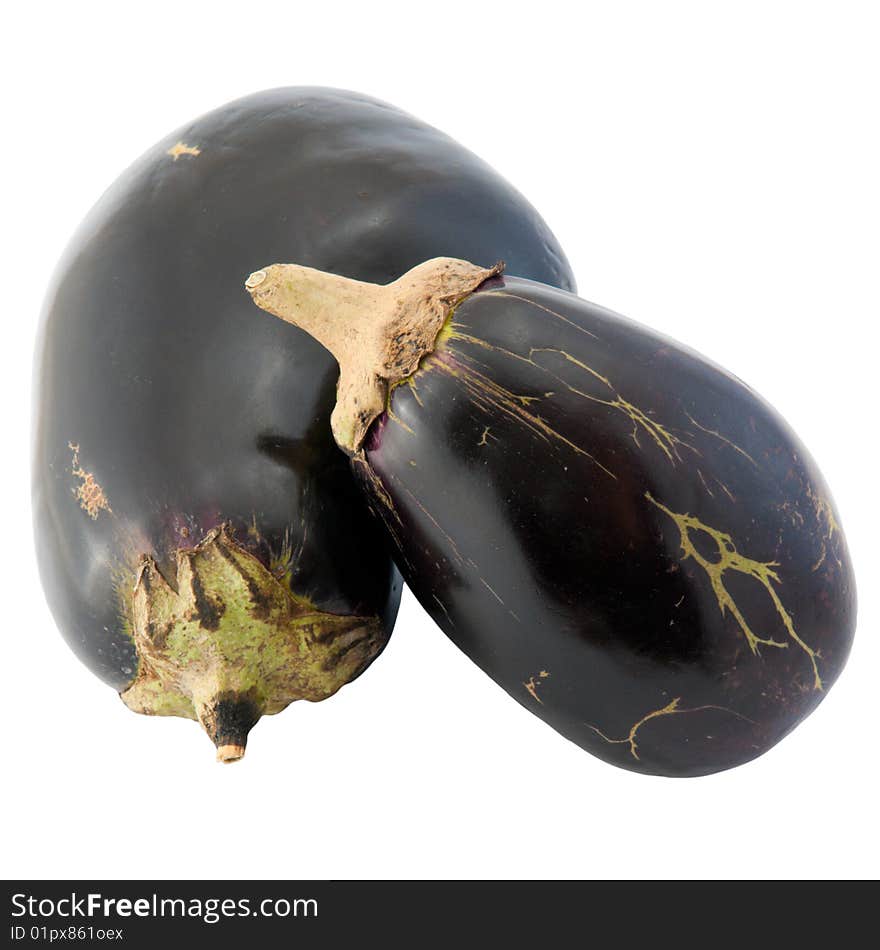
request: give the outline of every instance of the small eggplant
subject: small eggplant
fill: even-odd
[[[295,699],[321,700],[358,675],[383,648],[393,624],[402,585],[389,557],[381,553],[380,525],[370,514],[328,429],[336,375],[332,359],[304,333],[292,334],[275,322],[254,323],[239,277],[268,257],[298,255],[309,263],[378,282],[394,279],[425,254],[468,253],[489,261],[508,253],[531,276],[573,287],[565,258],[534,209],[481,161],[435,130],[383,103],[352,93],[295,87],[251,95],[200,118],[146,152],[106,193],[74,237],[48,295],[38,353],[34,485],[35,532],[43,583],[58,626],[80,658],[137,712],[199,719],[226,761],[242,756],[248,731],[261,714],[277,712]]]
[[[666,776],[697,776],[737,766],[768,750],[817,706],[845,664],[853,636],[856,609],[854,580],[843,534],[827,486],[804,448],[775,411],[738,379],[682,345],[563,291],[454,260],[434,260],[385,287],[368,286],[292,265],[273,265],[250,276],[247,285],[257,305],[308,331],[338,358],[341,378],[332,429],[391,536],[401,571],[422,605],[460,648],[517,700],[580,747],[620,767]]]

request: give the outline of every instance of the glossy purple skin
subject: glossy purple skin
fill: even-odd
[[[512,277],[490,281],[457,308],[449,337],[391,397],[389,411],[375,422],[355,470],[392,537],[398,565],[420,602],[454,642],[520,703],[587,751],[626,769],[671,776],[701,775],[739,765],[770,748],[817,706],[842,669],[852,642],[856,610],[854,580],[843,534],[826,485],[805,449],[776,412],[736,377],[675,342],[562,291]]]

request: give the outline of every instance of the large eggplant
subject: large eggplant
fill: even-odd
[[[574,283],[559,247],[532,207],[487,166],[441,133],[385,104],[350,92],[291,88],[251,95],[196,120],[152,148],[110,188],[75,235],[48,294],[38,355],[34,490],[36,536],[41,572],[51,608],[65,637],[84,662],[139,712],[198,718],[228,761],[242,755],[247,731],[261,714],[277,712],[294,699],[322,700],[362,671],[387,641],[398,605],[401,584],[389,558],[380,552],[379,525],[369,514],[328,431],[336,374],[332,359],[306,335],[253,319],[239,276],[268,257],[296,256],[310,263],[379,282],[394,279],[425,254],[466,253],[485,261],[508,254],[525,273],[568,287]]]
[[[312,332],[338,359],[342,370],[332,428],[393,539],[401,571],[423,606],[460,648],[522,704],[584,749],[625,769],[672,776],[702,775],[739,765],[771,747],[817,706],[840,672],[849,652],[855,621],[855,585],[843,535],[826,484],[804,448],[776,412],[737,378],[674,341],[565,292],[458,261],[430,261],[387,287],[372,287],[290,265],[273,265],[250,276],[247,286],[258,305]]]

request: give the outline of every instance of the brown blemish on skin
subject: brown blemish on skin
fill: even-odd
[[[190,146],[180,140],[177,143],[166,151],[166,154],[172,157],[175,162],[183,155],[195,157],[201,154],[201,150],[194,146]]]
[[[550,674],[547,670],[542,670],[536,675],[530,676],[528,681],[524,682],[523,685],[527,691],[539,704],[544,705],[538,694],[537,690],[542,685],[541,680],[548,678]]]
[[[71,473],[80,480],[80,485],[74,490],[74,494],[78,500],[81,508],[87,513],[92,520],[96,520],[102,510],[112,514],[112,509],[104,491],[95,478],[94,474],[83,469],[79,460],[80,445],[69,441],[68,445],[73,454]]]

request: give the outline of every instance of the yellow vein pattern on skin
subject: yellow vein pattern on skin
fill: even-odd
[[[309,536],[309,520],[305,509],[300,516],[300,528],[297,541],[294,545],[290,526],[285,527],[281,540],[280,547],[276,549],[269,541],[263,538],[257,527],[256,513],[252,514],[253,535],[257,541],[265,545],[268,552],[268,570],[281,582],[292,589]],[[304,504],[308,503],[308,488],[303,494]]]
[[[291,542],[289,529],[285,528],[281,544],[280,550],[276,552],[270,548],[270,553],[268,566],[271,574],[285,585],[290,587],[293,577],[293,570],[297,560],[293,546]],[[297,547],[300,551],[305,546],[307,522],[303,522],[304,531],[302,537]]]
[[[407,383],[411,390],[416,403],[422,408],[425,407],[419,395],[417,386],[414,374],[407,378]]]
[[[816,519],[820,526],[824,524],[825,532],[821,539],[821,553],[819,558],[812,568],[812,572],[816,572],[826,560],[828,553],[828,546],[832,542],[835,532],[839,534],[840,530],[829,501],[813,492],[812,487],[808,487],[807,496],[811,501]],[[841,560],[835,557],[838,566],[842,566]]]
[[[530,350],[529,361],[533,362],[533,354],[540,352],[556,353],[603,384],[614,397],[605,399],[582,391],[564,381],[554,374],[551,374],[576,395],[612,408],[626,415],[633,425],[631,436],[637,447],[641,448],[638,436],[641,427],[663,452],[672,465],[681,458],[678,450],[679,446],[697,452],[694,448],[680,439],[641,409],[623,398],[609,380],[586,364],[560,349],[544,347],[535,347]],[[540,367],[549,372],[545,367]]]
[[[447,542],[453,553],[456,560],[463,565],[465,560],[459,550],[455,541],[442,527],[430,512],[411,490],[398,479],[391,475],[392,480],[396,481],[424,516],[428,518],[433,525],[437,529]]]
[[[351,457],[352,464],[359,466],[369,484],[384,508],[395,520],[402,528],[402,522],[395,508],[391,497],[382,483],[362,454]]]
[[[480,296],[488,296],[499,297],[518,300],[528,304],[551,315],[582,333],[593,338],[599,340],[598,336],[564,315],[546,306],[524,297],[505,291],[483,291]]]
[[[625,415],[633,425],[631,437],[638,448],[642,447],[639,441],[639,431],[646,433],[662,451],[673,466],[680,460],[679,447],[688,449],[699,454],[694,447],[680,439],[664,426],[655,420],[639,407],[624,399],[608,379],[585,363],[563,350],[551,347],[532,347],[527,357],[468,334],[462,333],[453,326],[448,338],[498,352],[505,356],[525,363],[548,375],[574,394],[618,411]],[[609,391],[610,398],[603,398],[583,391],[564,380],[557,374],[534,359],[536,353],[550,353],[558,355],[590,376]],[[467,360],[467,355],[456,349],[456,354]],[[514,397],[521,400],[528,397]]]
[[[736,498],[727,486],[727,485],[722,482],[716,478],[716,480],[731,502],[736,502]]]
[[[691,558],[703,569],[708,576],[722,615],[729,611],[735,619],[746,639],[753,654],[759,655],[759,647],[763,645],[787,649],[788,643],[756,636],[724,584],[724,573],[729,570],[749,576],[758,581],[767,592],[790,638],[809,657],[814,675],[814,689],[822,691],[823,685],[818,671],[817,660],[821,655],[807,645],[797,634],[791,617],[784,607],[773,584],[781,582],[774,568],[779,566],[777,562],[760,562],[746,557],[737,551],[731,536],[708,526],[692,515],[675,513],[646,492],[645,497],[674,521],[679,531],[683,561]],[[690,531],[701,531],[709,535],[716,544],[719,561],[713,562],[703,557],[695,547],[690,536]]]
[[[691,713],[707,710],[716,710],[728,713],[748,722],[754,721],[728,708],[715,705],[704,705],[687,708],[680,708],[681,697],[677,697],[664,707],[650,712],[632,726],[627,736],[620,738],[610,738],[595,726],[586,724],[606,742],[610,744],[629,744],[632,757],[640,762],[636,737],[640,729],[647,723],[653,719],[667,715]]]
[[[363,474],[365,480],[369,485],[376,502],[374,509],[388,531],[403,563],[411,570],[412,566],[407,557],[401,539],[403,528],[403,523],[394,505],[393,500],[381,480],[371,467],[362,453],[352,457],[351,462],[353,467],[357,466]]]
[[[549,678],[550,674],[547,670],[542,670],[535,676],[530,676],[528,681],[523,682],[523,685],[527,691],[539,704],[543,705],[543,702],[540,698],[537,691],[542,684],[541,680]]]
[[[483,585],[493,596],[502,606],[506,606],[502,598],[498,594],[488,583],[484,578],[480,577],[480,580]]]
[[[432,598],[439,606],[450,625],[450,626],[455,627],[455,624],[448,612],[448,611],[445,605],[436,595],[432,593]]]
[[[302,537],[295,550],[291,540],[290,526],[285,527],[281,539],[280,547],[276,548],[262,535],[258,525],[256,512],[252,511],[251,519],[246,528],[248,538],[257,546],[264,547],[267,553],[267,567],[270,573],[279,581],[286,586],[290,587],[293,577],[294,565],[299,559],[306,541],[308,523],[305,518],[301,518]]]
[[[438,370],[461,380],[469,392],[475,404],[491,408],[506,414],[546,441],[556,440],[565,445],[577,454],[586,457],[616,481],[618,477],[588,452],[565,437],[551,427],[541,416],[531,413],[526,407],[528,403],[540,397],[521,397],[509,392],[473,367],[452,368],[443,359],[433,361],[433,366]]]
[[[706,491],[711,497],[715,497],[713,493],[709,487],[703,475],[702,471],[698,467],[697,473]]]
[[[389,478],[396,483],[404,491],[419,510],[431,523],[446,541],[455,559],[463,569],[467,565],[473,570],[481,584],[490,592],[493,597],[507,612],[516,622],[521,623],[521,619],[504,601],[485,579],[482,575],[479,565],[470,557],[464,558],[453,537],[442,527],[438,521],[409,488],[397,477],[390,474]],[[445,606],[435,597],[437,601],[446,613]],[[408,565],[411,569],[413,565]]]
[[[673,466],[682,459],[680,449],[686,449],[698,456],[702,455],[697,448],[681,438],[642,409],[624,398],[616,389],[610,380],[582,361],[561,349],[549,347],[532,347],[527,357],[462,331],[462,325],[449,322],[442,341],[456,340],[499,353],[507,357],[527,364],[545,373],[576,395],[609,407],[626,415],[633,425],[631,437],[640,450],[639,431],[646,433]],[[554,353],[576,366],[609,390],[610,398],[603,398],[583,391],[572,385],[535,360],[534,355],[541,352]],[[750,454],[719,432],[702,425],[684,409],[684,413],[697,429],[716,438],[744,457],[757,468],[758,464]],[[598,337],[557,312],[538,304],[533,305],[548,312],[597,339]],[[497,291],[486,291],[487,295],[512,297],[530,303],[526,298]],[[727,486],[715,477],[720,488],[733,503],[736,499]],[[709,495],[715,497],[704,476],[698,471],[701,482]],[[469,356],[456,349],[456,355],[468,361]]]
[[[694,417],[684,409],[685,414],[697,428],[707,434],[714,436],[750,461],[758,469],[758,464],[751,455],[746,452],[740,447],[717,431],[703,426],[693,418]]]
[[[395,414],[389,407],[386,411],[388,418],[405,430],[408,434],[413,435],[415,434],[413,429]]]
[[[417,404],[422,408],[425,407],[419,395],[415,378],[415,371],[412,374],[389,384],[385,402],[385,411],[392,416],[391,403],[394,392],[400,387],[405,386],[409,387]]]

